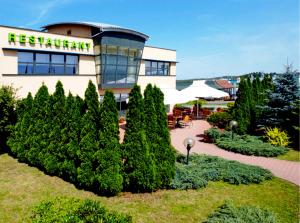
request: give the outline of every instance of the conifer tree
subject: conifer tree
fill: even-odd
[[[161,187],[165,188],[169,186],[171,181],[175,175],[175,150],[172,146],[168,127],[167,122],[167,115],[166,110],[164,104],[164,96],[161,90],[154,85],[152,92],[152,96],[154,101],[155,111],[157,119],[157,129],[156,133],[159,139],[158,143],[159,147],[157,151],[156,160],[158,164],[157,168],[157,172],[160,177]]]
[[[116,103],[114,95],[111,91],[105,91],[104,98],[102,103],[100,106],[100,118],[99,149],[94,156],[94,163],[96,167],[95,183],[95,187],[101,194],[110,195],[114,195],[121,191],[122,189],[123,178],[121,174],[121,168],[122,164],[121,159],[121,153],[119,141],[119,133],[118,112]]]
[[[13,128],[12,134],[9,138],[8,143],[13,154],[15,154],[19,160],[23,162],[27,161],[27,154],[30,148],[30,137],[32,126],[32,118],[31,114],[33,103],[33,99],[31,93],[29,93],[27,97],[19,102],[17,106],[17,122]]]
[[[33,103],[31,117],[32,115],[32,127],[31,132],[29,136],[28,141],[31,146],[27,154],[27,158],[30,164],[39,167],[44,168],[44,164],[46,160],[47,156],[47,152],[45,151],[48,146],[49,142],[49,129],[50,131],[49,124],[47,118],[49,114],[50,109],[49,104],[50,97],[48,92],[48,88],[43,84],[39,89],[34,98]]]
[[[8,151],[7,146],[7,141],[9,136],[11,132],[11,127],[16,121],[15,103],[16,103],[14,92],[14,91],[11,87],[3,86],[0,89],[0,152],[7,151]]]
[[[85,92],[85,102],[86,110],[81,120],[82,126],[81,132],[80,151],[78,152],[78,156],[80,164],[77,170],[77,180],[80,186],[87,187],[85,188],[93,189],[92,187],[94,183],[95,172],[93,164],[93,157],[96,151],[98,150],[99,146],[99,103],[98,96],[95,85],[89,80],[88,86]]]
[[[151,191],[155,189],[156,184],[155,180],[156,172],[155,164],[150,154],[150,150],[145,132],[144,119],[144,107],[143,100],[139,86],[135,85],[131,91],[129,95],[128,112],[126,118],[126,130],[124,138],[124,142],[122,146],[123,151],[124,165],[123,169],[124,173],[124,185],[125,189],[135,192]]]

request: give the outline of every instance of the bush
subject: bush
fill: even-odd
[[[287,147],[290,143],[289,138],[286,132],[287,131],[281,131],[276,127],[274,128],[268,128],[266,129],[266,133],[265,138],[266,138],[268,143],[275,146],[280,146]]]
[[[242,184],[259,183],[265,180],[268,180],[272,178],[272,174],[267,170],[263,169],[259,167],[242,164],[238,162],[234,161],[230,161],[216,157],[203,155],[198,155],[194,155],[190,156],[190,164],[185,166],[186,158],[182,155],[177,156],[176,174],[174,179],[171,184],[171,188],[178,189],[196,189],[201,188],[206,186],[208,181],[222,181],[237,185]]]
[[[228,126],[229,123],[232,118],[230,114],[227,112],[214,112],[216,113],[212,113],[207,119],[207,120],[211,125],[216,126],[220,128],[224,128]]]
[[[226,202],[222,205],[216,210],[211,214],[209,216],[205,223],[221,223],[219,222],[226,223],[258,223],[256,222],[263,223],[275,223],[276,219],[275,215],[271,212],[267,210],[261,209],[254,206],[244,206],[238,207],[234,206],[231,202]]]
[[[265,143],[256,136],[245,135],[241,136],[235,134],[233,140],[231,133],[226,131],[222,133],[216,128],[212,128],[205,131],[205,135],[210,138],[210,140],[220,147],[226,150],[247,155],[263,156],[268,157],[273,157],[287,153],[289,149],[281,146],[275,146],[268,144],[270,143]]]
[[[35,207],[34,208],[31,215],[31,219],[33,223],[47,223],[51,222],[62,223],[68,223],[79,222],[92,223],[96,222],[107,223],[131,223],[132,219],[130,216],[113,212],[108,212],[108,210],[101,206],[99,202],[87,199],[83,200],[72,198],[68,198],[60,197],[50,200],[44,201]]]

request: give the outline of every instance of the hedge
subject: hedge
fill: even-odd
[[[196,189],[204,187],[207,185],[208,181],[222,181],[237,185],[242,184],[260,183],[263,181],[271,179],[272,175],[270,171],[263,169],[259,167],[242,164],[238,162],[234,161],[230,161],[216,157],[212,156],[203,155],[199,155],[193,154],[190,158],[190,164],[188,165],[185,164],[185,157],[180,154],[177,158],[176,168],[176,174],[174,179],[171,183],[171,188],[178,189]]]

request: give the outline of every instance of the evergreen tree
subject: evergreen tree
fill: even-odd
[[[47,118],[49,114],[50,107],[49,106],[50,97],[48,92],[48,88],[43,84],[39,89],[34,98],[33,103],[31,116],[32,126],[31,132],[28,138],[28,143],[30,144],[30,148],[27,154],[27,158],[30,164],[44,169],[46,158],[47,160],[47,149],[49,142],[49,132],[50,128]]]
[[[155,104],[155,111],[157,119],[157,127],[156,134],[159,141],[157,142],[158,146],[158,150],[156,150],[156,154],[157,172],[160,177],[161,187],[165,188],[169,186],[171,181],[175,175],[175,150],[171,144],[171,140],[167,123],[167,115],[164,103],[164,96],[161,90],[155,86],[153,87],[152,94],[153,100],[155,101],[154,106]]]
[[[90,80],[88,86],[85,92],[85,102],[86,110],[83,116],[81,121],[82,125],[82,129],[80,134],[81,136],[81,140],[79,145],[81,150],[78,152],[78,156],[80,164],[77,170],[77,180],[80,186],[91,189],[94,183],[95,174],[95,170],[93,164],[93,158],[95,154],[99,147],[99,104],[98,95],[95,86]]]
[[[156,184],[155,180],[156,172],[155,164],[150,154],[150,150],[145,132],[144,119],[144,108],[143,99],[140,90],[139,86],[135,85],[131,91],[129,95],[128,112],[126,118],[126,130],[122,147],[123,149],[124,167],[124,186],[126,189],[134,192],[151,191],[155,189]]]
[[[297,101],[299,98],[299,89],[298,76],[297,72],[293,70],[291,65],[287,65],[285,73],[281,75],[278,75],[275,81],[274,86],[274,91],[269,94],[268,101],[267,105],[264,110],[264,124],[267,126],[271,126],[275,127],[275,126],[287,131],[289,135],[293,138],[294,143],[299,140],[298,132],[292,126],[298,125],[297,118],[293,120],[293,113],[297,112]]]
[[[114,95],[111,91],[105,91],[104,98],[102,103],[100,106],[100,122],[99,145],[99,150],[95,153],[94,158],[94,165],[96,166],[95,187],[102,194],[110,195],[114,195],[121,191],[122,189],[123,178],[121,174],[121,168],[122,164],[121,159],[121,153],[119,141],[119,133],[118,112],[116,103]]]
[[[27,97],[19,102],[17,105],[17,121],[13,128],[12,129],[12,133],[10,137],[9,136],[8,144],[13,154],[15,154],[19,160],[23,162],[27,161],[27,154],[30,148],[30,137],[32,126],[32,118],[31,114],[33,103],[33,99],[31,93],[29,93]]]
[[[8,151],[7,146],[7,141],[10,134],[12,125],[15,124],[16,120],[15,103],[16,103],[14,91],[11,87],[3,86],[0,89],[0,152],[7,151]]]

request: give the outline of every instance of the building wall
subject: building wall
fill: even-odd
[[[154,60],[169,61],[176,62],[176,51],[174,50],[159,48],[149,46],[145,46],[143,52],[142,59],[147,60]]]
[[[150,84],[155,85],[160,88],[176,88],[176,76],[139,76],[138,78],[138,82],[137,84],[141,86],[142,93],[146,87],[148,83],[152,83]]]
[[[91,36],[91,28],[87,26],[75,25],[71,25],[72,24],[68,25],[60,25],[62,26],[57,25],[52,27],[50,27],[46,30],[50,33],[60,34],[63,35],[68,36],[68,31],[71,31],[71,35],[74,36],[88,38],[92,37]]]

